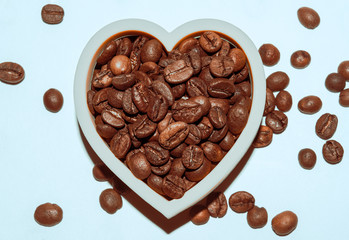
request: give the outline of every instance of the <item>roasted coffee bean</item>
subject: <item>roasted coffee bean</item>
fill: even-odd
[[[214,78],[211,73],[208,67],[204,68],[203,68],[199,75],[199,78],[202,79],[208,83],[213,79],[214,79]],[[208,65],[210,63],[209,61]]]
[[[203,143],[202,142],[201,147],[206,158],[212,162],[216,163],[221,161],[223,159],[224,155],[223,151],[222,150],[219,146],[220,145],[207,141]]]
[[[208,112],[208,117],[213,126],[217,129],[224,127],[227,121],[227,117],[226,115],[220,107],[214,106],[216,107],[211,107],[209,113]]]
[[[149,103],[150,105],[151,94],[149,90],[144,83],[140,82],[133,86],[131,91],[132,95],[132,100],[135,105],[140,112],[146,113],[148,109]]]
[[[142,48],[140,54],[140,56],[142,63],[149,62],[158,62],[162,54],[162,45],[159,41],[155,39],[150,39],[152,40],[147,41]]]
[[[339,64],[338,68],[337,72],[338,70],[338,73],[342,75],[346,80],[347,81],[349,81],[349,61],[347,60],[348,61],[344,61]]]
[[[252,144],[254,148],[260,148],[268,146],[272,141],[273,136],[273,132],[272,129],[267,126],[261,125],[254,140]]]
[[[187,170],[185,173],[185,177],[190,181],[196,182],[200,181],[208,175],[211,170],[211,165],[212,165],[210,161],[205,158],[204,159],[202,164],[198,169],[192,170]]]
[[[187,136],[189,132],[189,128],[188,124],[184,122],[179,121],[171,124],[161,133],[160,134],[159,138],[159,142],[162,147],[166,149],[172,149],[174,148],[183,142]]]
[[[109,139],[113,138],[113,137],[117,132],[117,130],[108,124],[107,124],[101,123],[103,124],[96,124],[96,128],[97,132],[102,138]]]
[[[229,131],[233,134],[240,134],[244,128],[247,122],[249,114],[248,108],[241,105],[233,105],[228,112],[227,117],[227,125],[229,129]]]
[[[273,91],[280,91],[285,89],[288,85],[290,80],[288,75],[284,72],[280,71],[277,71],[268,76],[266,80],[267,84],[267,88],[268,88]]]
[[[332,73],[327,76],[325,81],[325,85],[328,90],[332,92],[340,92],[345,88],[346,82],[345,78],[340,74],[338,73]]]
[[[217,56],[213,57],[211,62],[210,63],[209,68],[212,75],[218,78],[223,78],[227,77],[231,74],[233,73],[234,68],[234,64],[233,60],[229,57],[221,56]]]
[[[103,65],[109,63],[107,62],[113,58],[111,57],[114,57],[117,51],[117,45],[115,41],[110,41],[106,46],[101,54],[97,59],[97,63],[100,65]]]
[[[291,64],[294,68],[301,69],[305,68],[310,64],[311,58],[310,54],[307,52],[303,50],[299,50],[295,52],[291,55]]]
[[[157,166],[162,165],[169,161],[170,155],[169,151],[161,147],[158,142],[148,142],[143,145],[144,147],[145,154],[147,158],[147,159],[152,165],[156,165]]]
[[[164,68],[171,64],[175,62],[176,60],[173,59],[168,57],[163,57],[159,60],[158,65],[163,68]]]
[[[43,226],[50,227],[54,226],[58,224],[62,221],[63,217],[63,211],[61,207],[59,205],[50,203],[44,203],[46,204],[42,204],[37,207],[34,213],[34,218],[37,223]]]
[[[238,48],[235,48],[231,49],[228,56],[231,57],[234,63],[234,72],[238,72],[242,70],[245,67],[246,63],[246,56],[244,52],[240,49]]]
[[[119,193],[114,190],[115,189],[110,188],[109,189],[105,189],[100,195],[99,200],[101,206],[103,210],[110,214],[113,214],[118,210],[122,208],[122,199]]]
[[[124,91],[125,90],[131,87],[136,83],[136,79],[135,74],[131,73],[127,74],[123,74],[115,76],[112,78],[112,82],[111,82],[114,87],[118,90]]]
[[[329,140],[323,145],[322,152],[324,158],[328,163],[333,164],[338,164],[343,159],[344,151],[344,150],[340,143],[334,140]]]
[[[339,103],[344,107],[349,107],[349,88],[345,89],[340,92],[339,100]]]
[[[322,106],[322,102],[320,98],[316,96],[311,95],[303,98],[298,102],[298,109],[303,113],[308,114],[312,114],[316,113],[320,110]]]
[[[206,52],[211,53],[217,52],[222,47],[223,41],[219,35],[217,33],[209,31],[206,31],[200,36],[199,41],[200,45]]]
[[[195,38],[188,38],[184,40],[183,40],[178,47],[178,50],[183,53],[187,53],[191,51],[193,48],[194,47],[198,45],[199,43],[197,39]]]
[[[205,96],[207,97],[209,96],[207,90],[207,85],[205,81],[197,77],[193,77],[188,81],[186,83],[186,90],[189,97],[201,96]]]
[[[4,62],[0,64],[0,80],[8,84],[17,84],[24,80],[25,75],[25,72],[22,66],[16,63],[10,62]]]
[[[118,131],[114,136],[111,141],[110,144],[110,148],[113,153],[117,158],[121,160],[122,159],[125,157],[131,147],[131,140],[130,136],[127,132],[123,131]]]
[[[182,177],[182,176],[186,170],[186,168],[184,166],[181,158],[177,158],[175,159],[174,159],[171,165],[170,171],[168,175],[175,175],[181,177]],[[184,149],[183,150],[184,152]]]
[[[207,209],[211,217],[218,218],[216,217],[221,218],[225,216],[227,212],[228,207],[227,200],[223,192],[215,192],[213,193],[212,193],[208,196],[208,200]]]
[[[227,151],[229,151],[234,144],[237,138],[237,137],[233,135],[233,134],[228,131],[226,135],[221,141],[219,144],[219,146],[220,146],[222,150]]]
[[[123,98],[124,92],[116,90],[113,88],[108,88],[107,91],[107,98],[108,104],[109,104],[113,107],[120,109],[122,109],[123,105]]]
[[[192,67],[187,65],[185,61],[183,60],[178,60],[173,63],[167,66],[164,70],[164,74],[166,81],[172,84],[178,84],[182,83],[186,81],[192,77],[194,71]]]
[[[45,106],[46,109],[51,112],[56,113],[61,110],[61,109],[63,105],[63,97],[62,93],[59,90],[52,88],[48,90],[47,90],[44,95],[43,98],[43,102]]]
[[[113,57],[109,64],[110,69],[114,75],[127,74],[131,72],[132,68],[131,62],[130,59],[126,56],[122,55],[118,55]]]
[[[99,181],[104,182],[102,181],[107,181],[113,177],[113,174],[109,168],[104,164],[98,164],[94,166],[92,172],[93,175],[96,180]]]
[[[182,99],[177,101],[172,105],[172,117],[177,121],[182,121],[188,123],[193,123],[197,121],[202,117],[203,113],[202,109],[200,104],[189,99],[185,100]]]
[[[299,163],[304,169],[308,169],[309,170],[313,168],[315,166],[316,162],[317,159],[316,154],[313,150],[308,148],[303,148],[305,149],[300,150],[298,154],[298,159]]]
[[[261,207],[260,209],[258,206],[254,206],[253,208],[248,211],[247,216],[247,220],[250,227],[255,229],[264,227],[267,223],[268,219],[268,214],[265,208]]]
[[[229,100],[227,99],[213,98],[209,98],[209,100],[211,107],[218,107],[222,109],[224,114],[227,114],[229,110],[230,106],[229,105]]]
[[[223,41],[221,49],[214,55],[217,56],[228,56],[228,53],[229,55],[231,49],[230,46],[229,42],[225,41]],[[234,63],[235,65],[235,62]]]
[[[109,87],[112,83],[112,79],[113,75],[109,69],[105,70],[102,70],[95,75],[93,79],[92,84],[95,88],[102,88]]]
[[[173,95],[175,99],[179,99],[183,97],[185,93],[186,89],[186,85],[184,84],[180,84],[172,86],[172,89]]]
[[[169,106],[172,106],[175,100],[175,98],[173,94],[173,92],[171,88],[168,83],[158,80],[154,81],[153,81],[151,85],[152,89],[156,94],[161,95],[167,100]]]
[[[164,194],[163,190],[162,192],[163,178],[159,176],[154,174],[150,174],[150,175],[147,179],[147,183],[150,188],[151,188],[156,192],[161,195],[165,195]]]
[[[273,133],[278,134],[283,132],[286,128],[288,123],[288,119],[286,115],[282,112],[277,110],[272,111],[274,112],[269,113],[266,117],[265,121],[267,126],[271,129],[272,129]]]
[[[190,212],[191,222],[196,225],[202,225],[206,224],[209,220],[210,219],[210,215],[207,208],[205,206],[201,205],[196,205],[190,209]]]
[[[278,235],[280,236],[284,236],[288,235],[293,231],[296,229],[298,222],[298,218],[296,214],[291,211],[285,211],[281,213],[280,213],[273,218],[271,223],[273,231]]]
[[[53,4],[48,4],[44,6],[43,7],[41,13],[42,20],[46,23],[49,24],[58,24],[62,22],[63,20],[64,14],[64,10],[61,6]]]
[[[95,115],[95,111],[93,105],[93,98],[96,92],[95,90],[91,90],[87,91],[87,100],[88,108],[91,114],[94,115]]]
[[[130,88],[128,88],[124,93],[122,101],[122,107],[125,112],[132,115],[136,114],[140,111],[138,109],[134,103],[132,99],[132,89]]]
[[[185,139],[185,143],[189,145],[192,145],[199,144],[201,140],[201,132],[199,128],[195,125],[193,124],[189,124],[189,132],[187,138]]]
[[[277,94],[276,99],[276,105],[279,110],[283,112],[286,112],[290,110],[292,106],[292,98],[291,94],[288,91],[282,90]]]
[[[178,146],[174,148],[170,151],[170,155],[176,158],[180,158],[181,157],[184,150],[188,145],[187,144],[183,142],[184,143],[179,144]]]
[[[143,138],[145,138],[151,136],[155,131],[157,127],[157,124],[153,122],[145,115],[144,115],[138,118],[138,120],[134,123],[133,123],[131,128],[135,135],[138,139]]]
[[[136,178],[143,180],[147,178],[151,173],[151,166],[147,159],[146,155],[143,153],[139,152],[137,153],[136,153],[129,158],[126,163],[129,168]]]
[[[122,111],[118,109],[112,108],[110,109],[106,109],[102,111],[101,116],[104,122],[116,128],[121,128],[125,126],[125,122],[123,118],[122,117]]]
[[[211,80],[208,86],[208,92],[210,96],[220,98],[227,98],[231,96],[232,96],[235,91],[235,87],[233,82],[227,79],[223,78],[216,78],[212,80]]]
[[[245,65],[242,70],[233,74],[229,79],[230,80],[231,80],[235,83],[239,83],[247,79],[247,78],[249,74],[249,69],[247,65]]]
[[[202,139],[206,139],[209,138],[213,131],[213,127],[210,121],[207,117],[203,117],[201,121],[197,126],[199,129],[201,133],[201,137]]]
[[[316,132],[317,135],[322,139],[326,140],[331,138],[334,134],[337,128],[338,120],[337,116],[333,114],[327,113],[325,113],[317,120],[315,128]]]
[[[194,50],[191,50],[187,55],[188,61],[191,66],[192,66],[193,70],[193,75],[199,74],[202,68],[202,65],[201,60],[200,53]]]
[[[248,211],[254,207],[255,200],[253,196],[249,193],[244,191],[240,191],[231,195],[229,199],[229,205],[232,210],[237,213],[244,213]]]
[[[165,176],[163,180],[162,189],[165,194],[169,197],[174,199],[178,199],[180,198],[184,195],[186,188],[186,186],[184,180],[180,177],[176,175],[174,175],[168,174],[170,175]]]
[[[243,81],[243,82],[236,84],[236,87],[241,89],[242,92],[244,96],[251,97],[252,92],[250,83],[247,81]]]
[[[158,123],[157,128],[157,129],[159,133],[163,132],[167,127],[170,124],[174,122],[173,118],[172,117],[172,113],[170,112],[168,112],[164,118]]]
[[[171,160],[168,160],[165,164],[157,166],[153,166],[152,164],[151,169],[152,173],[153,173],[159,176],[163,176],[167,174],[170,170],[172,165],[172,161],[174,160],[169,159]]]
[[[196,97],[191,97],[190,100],[191,100],[199,104],[200,104],[202,110],[202,114],[205,115],[207,115],[211,107],[211,104],[209,98],[208,98],[204,96],[194,96]]]
[[[214,129],[208,139],[208,141],[210,141],[216,143],[220,142],[226,135],[228,131],[228,127],[226,124],[223,128],[219,129],[218,130]]]
[[[265,116],[271,112],[274,111],[276,104],[276,99],[272,91],[268,88],[266,88],[266,99],[264,111],[263,115]]]
[[[168,111],[168,103],[165,97],[161,95],[156,95],[158,96],[152,97],[150,99],[149,105],[147,111],[148,118],[155,122],[161,121],[166,115]]]
[[[280,54],[279,50],[272,44],[268,43],[267,44],[263,44],[258,50],[262,60],[263,64],[267,66],[271,66],[275,65],[279,62],[280,58]]]
[[[123,38],[117,40],[119,45],[118,46],[117,50],[116,55],[124,55],[128,57],[130,57],[131,52],[133,47],[133,45],[130,39],[126,37]]]
[[[297,14],[299,20],[302,25],[306,28],[311,29],[315,29],[320,23],[320,17],[317,12],[313,9],[308,7],[302,7],[298,9]]]
[[[147,87],[150,87],[152,83],[152,81],[150,77],[145,73],[140,71],[135,71],[134,74],[135,74],[136,82],[140,82],[144,83]]]
[[[149,77],[153,78],[154,77],[159,76],[160,70],[160,66],[156,64],[158,63],[152,62],[145,62],[140,66],[139,71],[143,72],[149,75]]]
[[[190,170],[197,169],[203,164],[204,159],[204,155],[203,150],[199,147],[195,145],[190,145],[184,149],[182,156],[182,162],[185,167]]]

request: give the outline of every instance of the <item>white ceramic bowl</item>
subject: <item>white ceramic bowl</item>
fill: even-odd
[[[75,108],[78,121],[84,134],[90,145],[107,166],[126,184],[137,194],[166,217],[171,218],[194,204],[206,196],[213,190],[227,177],[247,151],[251,144],[257,132],[260,125],[264,108],[266,88],[264,70],[259,54],[255,46],[248,36],[238,28],[231,24],[223,21],[212,19],[204,19],[191,21],[180,26],[170,33],[158,25],[151,22],[139,19],[128,19],[110,23],[97,32],[89,41],[85,47],[80,57],[76,70],[74,86],[74,94]],[[113,155],[108,146],[98,134],[95,128],[93,117],[90,113],[87,104],[87,98],[86,93],[89,89],[93,70],[95,66],[96,59],[109,39],[110,40],[121,36],[125,33],[133,30],[145,32],[155,37],[164,44],[167,51],[171,51],[174,46],[183,38],[195,32],[209,30],[217,31],[226,35],[235,41],[243,50],[247,56],[250,68],[252,91],[252,106],[247,124],[240,136],[232,148],[215,168],[202,180],[192,188],[186,192],[182,198],[178,199],[168,200],[158,194],[149,187],[142,181],[135,178],[129,169],[119,160]]]

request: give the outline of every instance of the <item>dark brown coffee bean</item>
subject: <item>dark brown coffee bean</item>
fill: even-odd
[[[25,75],[25,72],[22,66],[16,63],[10,62],[4,62],[0,64],[0,80],[8,84],[17,84],[24,80]]]
[[[191,50],[187,55],[188,61],[191,66],[192,66],[193,70],[193,75],[199,74],[202,68],[202,65],[201,60],[200,53],[194,50]]]
[[[228,56],[231,57],[234,63],[234,72],[238,72],[242,70],[245,67],[246,63],[246,56],[244,52],[240,49],[238,48],[235,48],[231,49]]]
[[[338,73],[332,73],[327,76],[325,81],[325,85],[328,90],[332,92],[340,92],[345,88],[346,82],[345,78],[340,74]]]
[[[165,164],[157,166],[153,166],[152,164],[151,169],[152,173],[153,173],[159,176],[163,176],[167,174],[170,170],[172,165],[172,161],[174,160],[169,159],[171,160],[168,160]]]
[[[97,59],[97,63],[100,65],[102,65],[107,64],[109,60],[110,60],[115,56],[117,49],[117,45],[115,41],[110,41],[106,46],[101,54]]]
[[[145,62],[140,66],[139,71],[146,73],[150,77],[153,79],[154,77],[158,77],[160,72],[160,66],[158,65],[154,62]],[[160,76],[162,76],[161,74]]]
[[[261,207],[260,209],[258,206],[254,206],[253,208],[248,211],[247,216],[247,220],[250,227],[255,229],[264,227],[267,223],[268,219],[268,214],[265,208]]]
[[[272,111],[274,112],[269,113],[266,117],[265,121],[267,126],[272,129],[273,133],[278,134],[283,132],[286,128],[288,124],[288,119],[286,115],[282,112],[277,110]]]
[[[182,157],[182,154],[184,150],[187,146],[187,144],[186,143],[182,143],[170,151],[170,155],[176,158],[178,158]]]
[[[229,104],[229,100],[227,99],[213,98],[209,98],[209,100],[211,107],[218,107],[222,109],[225,115],[226,114],[227,114],[229,110],[230,106]]]
[[[172,89],[173,95],[175,99],[179,99],[183,97],[186,91],[186,85],[184,84],[180,84],[172,86]]]
[[[186,169],[183,164],[181,158],[177,158],[175,159],[174,159],[171,166],[170,171],[168,175],[175,175],[181,177],[182,177],[182,176],[186,170]]]
[[[272,141],[273,135],[273,131],[267,126],[261,125],[254,140],[252,144],[254,148],[260,148],[268,146]]]
[[[188,124],[184,122],[179,121],[171,124],[161,133],[160,134],[159,138],[159,142],[162,147],[166,149],[172,149],[174,148],[184,141],[187,136],[189,132],[189,128]]]
[[[64,15],[64,11],[62,7],[58,5],[52,4],[48,4],[44,6],[43,7],[41,13],[42,20],[46,23],[49,24],[58,24],[62,22]]]
[[[286,112],[290,110],[292,106],[292,98],[291,94],[288,91],[282,90],[277,94],[276,99],[276,105],[279,110],[283,112]]]
[[[208,92],[210,96],[218,98],[227,98],[231,96],[232,96],[235,91],[235,87],[233,82],[227,79],[223,78],[215,78],[209,82],[208,88]]]
[[[122,117],[122,111],[118,109],[112,108],[110,109],[106,109],[102,111],[101,116],[104,122],[116,128],[121,128],[125,126],[125,122],[123,118]]]
[[[131,128],[135,135],[138,139],[142,138],[146,138],[152,135],[155,131],[157,127],[157,124],[153,122],[145,115],[141,116],[141,118],[140,116],[136,122],[132,124]]]
[[[208,112],[208,117],[213,126],[217,129],[224,127],[227,121],[227,117],[226,115],[220,107],[214,106],[216,107],[211,107],[209,113]]]
[[[213,57],[211,62],[209,66],[210,71],[212,75],[219,78],[223,78],[228,76],[233,73],[234,67],[234,62],[230,57],[220,56],[217,56]]]
[[[276,99],[272,91],[268,87],[266,90],[266,99],[264,111],[263,115],[265,116],[271,112],[274,111],[276,103]]]
[[[337,116],[333,114],[327,113],[325,113],[317,120],[315,128],[316,132],[317,135],[322,139],[326,140],[331,138],[334,134],[337,128],[338,120]]]
[[[118,41],[118,46],[117,50],[116,55],[124,55],[128,57],[130,57],[131,52],[133,47],[133,45],[131,41],[128,37],[125,37],[121,39],[116,40]]]
[[[43,100],[45,106],[47,110],[51,112],[56,113],[61,110],[61,109],[63,105],[63,96],[59,90],[52,88],[48,90],[44,93]]]
[[[156,94],[161,95],[167,100],[169,106],[172,106],[175,100],[175,98],[173,94],[173,92],[171,88],[168,83],[158,80],[154,81],[153,81],[151,85],[152,89]]]
[[[99,200],[101,206],[103,210],[110,214],[113,214],[118,210],[122,208],[122,199],[119,193],[114,190],[115,189],[110,188],[109,189],[105,189],[100,195]]]
[[[114,87],[118,90],[124,91],[133,86],[136,82],[136,77],[134,73],[131,73],[127,74],[123,74],[116,76],[113,77],[111,82]]]
[[[284,72],[280,71],[277,71],[268,76],[266,80],[267,82],[267,88],[268,88],[273,91],[280,91],[285,89],[288,85],[290,80],[288,75]]]
[[[109,64],[110,68],[110,69],[114,75],[127,74],[131,72],[132,68],[131,62],[129,58],[126,56],[122,55],[118,55],[113,57]]]
[[[158,123],[157,128],[157,129],[159,133],[163,132],[167,127],[170,124],[174,122],[173,118],[172,117],[172,113],[170,112],[168,112],[164,118]]]
[[[151,39],[145,43],[141,50],[140,56],[142,63],[149,62],[158,62],[161,56],[162,52],[162,45],[159,41],[155,39]]]
[[[156,192],[161,195],[164,195],[164,192],[162,191],[163,179],[162,177],[152,174],[147,178],[147,183],[150,188],[151,188]]]
[[[186,90],[189,97],[201,96],[205,96],[207,97],[209,96],[207,90],[207,85],[205,81],[197,77],[193,77],[188,81],[186,83]]]
[[[233,134],[240,134],[243,130],[247,122],[249,114],[249,112],[247,108],[243,106],[239,105],[233,105],[230,109],[227,116],[227,125],[229,129],[229,131]]]
[[[191,222],[196,225],[202,225],[206,224],[209,220],[210,219],[210,215],[207,208],[205,206],[201,205],[196,205],[190,209],[190,212]]]
[[[311,95],[303,98],[298,102],[298,109],[303,113],[308,114],[312,114],[316,113],[320,110],[322,106],[322,102],[320,98],[316,96]]]
[[[113,138],[113,137],[117,132],[117,130],[108,124],[100,123],[102,124],[96,124],[96,128],[97,132],[102,138],[109,139]]]
[[[235,83],[239,83],[247,79],[247,78],[249,74],[249,69],[247,65],[245,65],[241,71],[237,72],[236,72],[228,79],[231,80]]]
[[[168,111],[168,103],[165,97],[161,95],[156,95],[158,96],[152,97],[150,99],[149,105],[147,111],[148,118],[155,122],[161,121],[166,115]]]
[[[125,112],[132,115],[137,114],[139,111],[135,104],[134,103],[132,99],[132,90],[133,89],[129,88],[124,92],[122,102],[122,107]]]
[[[62,221],[63,217],[63,211],[60,206],[56,204],[46,203],[45,204],[39,205],[36,209],[34,213],[34,218],[37,223],[43,226],[50,227],[54,226],[58,224]]]
[[[338,68],[337,72],[338,70],[338,73],[342,75],[346,80],[347,81],[349,81],[349,61],[347,60],[348,61],[344,61],[339,64]]]
[[[197,126],[199,129],[201,133],[201,137],[203,140],[209,138],[209,137],[212,133],[213,131],[213,127],[210,121],[207,117],[203,117],[203,119],[201,121]]]
[[[116,90],[113,88],[108,88],[107,91],[107,100],[109,104],[113,107],[120,109],[122,108],[123,104],[123,98],[124,92]]]
[[[189,99],[186,100],[182,99],[177,101],[172,105],[172,117],[177,121],[182,121],[188,123],[193,123],[197,121],[202,117],[203,113],[202,109],[200,104]]]
[[[298,159],[299,163],[304,169],[308,169],[309,170],[313,168],[315,166],[316,162],[317,159],[316,154],[312,149],[306,148],[301,150],[300,150],[298,154]]]
[[[128,159],[127,159],[126,163],[129,168],[136,178],[143,180],[147,178],[151,173],[151,166],[147,159],[146,155],[144,153],[138,152],[133,155]]]
[[[136,82],[142,82],[146,86],[150,88],[151,84],[152,84],[152,80],[146,73],[139,71],[135,71],[134,74],[135,74]]]
[[[187,53],[191,51],[193,48],[193,47],[198,45],[199,43],[197,39],[195,38],[188,38],[184,40],[183,40],[178,47],[178,50],[183,53]]]
[[[235,88],[240,88],[242,92],[243,95],[249,97],[251,97],[252,92],[251,83],[250,85],[249,81],[244,81],[235,85],[237,87]]]
[[[230,43],[226,41],[223,41],[221,49],[214,55],[217,56],[228,56],[228,54],[229,54],[231,50],[230,45]],[[235,62],[234,63],[235,65]]]
[[[185,143],[189,145],[192,145],[199,144],[201,140],[201,132],[199,128],[195,125],[193,124],[189,124],[189,132],[187,138],[185,139]]]
[[[334,140],[329,140],[323,145],[322,152],[324,158],[328,163],[333,164],[338,164],[343,159],[344,151],[344,150],[340,143]]]
[[[126,155],[131,147],[131,140],[130,136],[127,132],[123,131],[120,131],[115,134],[110,143],[110,148],[113,153],[118,159],[122,160]]]
[[[113,177],[113,174],[109,168],[104,164],[98,164],[93,167],[92,173],[94,177],[97,181],[107,181]]]
[[[345,89],[340,92],[339,101],[340,105],[344,107],[349,107],[349,88]]]
[[[199,75],[199,78],[202,79],[208,83],[209,83],[210,80],[214,79],[214,78],[211,73],[209,69],[209,67],[205,67],[207,68],[203,68]]]
[[[298,9],[297,14],[299,20],[302,25],[306,28],[311,29],[315,29],[320,23],[320,17],[317,12],[313,9],[308,7],[302,7]]]
[[[214,129],[208,139],[208,141],[210,141],[216,143],[220,142],[226,135],[228,131],[228,127],[226,124],[223,128],[219,129]]]
[[[185,173],[185,177],[190,181],[196,182],[200,181],[208,175],[211,170],[211,165],[212,165],[210,161],[205,158],[204,159],[202,164],[198,169],[192,170],[187,170]]]
[[[280,213],[273,218],[271,223],[273,231],[278,235],[280,236],[284,236],[288,235],[293,231],[296,229],[298,222],[298,218],[296,214],[291,211],[285,211],[281,213]]]
[[[215,192],[213,193],[212,193],[208,196],[208,200],[207,209],[211,217],[218,218],[216,217],[221,218],[225,216],[227,212],[228,207],[227,200],[223,192]]]
[[[192,77],[194,71],[192,67],[187,65],[185,61],[183,60],[178,60],[173,63],[167,66],[164,70],[164,74],[166,81],[172,84],[178,84],[182,83],[186,81]]]
[[[185,182],[184,181],[181,177],[174,175],[168,174],[170,175],[165,176],[163,180],[162,189],[165,194],[169,197],[174,199],[178,199],[182,197],[184,195],[186,188]]]
[[[112,83],[112,79],[113,75],[109,69],[105,69],[107,70],[102,70],[95,75],[92,81],[92,85],[96,88],[102,88],[109,87]]]
[[[190,170],[197,169],[203,164],[204,159],[204,155],[203,150],[199,147],[195,145],[190,145],[184,149],[182,156],[182,162],[185,167]]]
[[[280,54],[279,50],[272,44],[268,43],[267,44],[263,44],[258,50],[262,60],[263,64],[267,66],[271,66],[275,65],[279,62],[280,58]]]
[[[222,47],[223,41],[219,35],[217,33],[209,31],[206,31],[200,36],[199,41],[200,45],[206,52],[211,53],[217,52]]]
[[[199,104],[200,104],[202,110],[202,114],[205,115],[207,115],[211,107],[211,104],[209,98],[208,98],[204,96],[194,96],[196,97],[191,97],[190,100],[191,100]]]
[[[158,143],[159,142],[148,142],[143,145],[144,147],[145,154],[147,158],[147,159],[152,165],[156,165],[157,166],[162,165],[169,161],[170,155],[169,151],[161,147]]]
[[[132,100],[133,102],[136,106],[138,110],[144,113],[146,113],[150,104],[151,94],[149,90],[144,83],[140,82],[139,82],[132,87]]]
[[[226,135],[221,141],[219,144],[219,146],[223,149],[221,150],[228,151],[229,151],[234,144],[237,138],[237,137],[233,135],[233,134],[228,131]]]
[[[291,55],[291,64],[294,68],[301,69],[305,68],[310,64],[311,58],[310,54],[307,52],[303,50],[299,50],[295,52]]]
[[[202,142],[201,147],[206,158],[212,162],[216,163],[221,161],[223,159],[224,155],[223,151],[222,150],[219,146],[220,145],[207,141],[203,143]]]
[[[92,115],[95,115],[95,111],[93,105],[93,98],[96,92],[95,90],[88,90],[87,93],[87,102],[89,110]]]
[[[232,210],[237,213],[244,213],[248,211],[254,207],[255,200],[253,196],[249,193],[244,191],[240,191],[231,195],[229,199],[229,205]]]

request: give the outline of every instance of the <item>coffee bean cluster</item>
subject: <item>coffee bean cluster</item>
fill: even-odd
[[[108,42],[97,60],[91,82],[91,89],[87,92],[88,106],[95,119],[96,130],[109,145],[111,150],[117,158],[124,162],[134,175],[145,182],[156,192],[170,199],[177,199],[182,197],[184,193],[207,175],[221,160],[230,149],[246,125],[251,105],[251,86],[246,56],[242,50],[234,46],[215,32],[207,31],[201,33],[197,38],[191,37],[184,40],[173,50],[167,53],[159,41],[149,36],[141,35],[124,37]]]

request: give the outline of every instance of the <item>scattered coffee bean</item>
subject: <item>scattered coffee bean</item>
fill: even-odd
[[[61,110],[61,109],[63,105],[63,96],[59,90],[51,88],[52,89],[47,90],[44,95],[43,97],[43,101],[45,106],[48,111],[55,113]]]
[[[228,206],[226,198],[223,192],[213,192],[208,196],[208,200],[207,209],[211,217],[218,218],[216,217],[221,218],[225,216],[227,212]]]
[[[272,141],[273,136],[273,132],[271,128],[267,126],[261,125],[254,140],[252,144],[252,146],[256,148],[260,148],[268,146]]]
[[[250,227],[255,229],[264,227],[266,224],[268,220],[268,214],[265,208],[263,207],[261,207],[261,208],[255,205],[253,208],[248,211],[247,216],[247,221]]]
[[[62,221],[63,217],[63,212],[60,206],[56,205],[58,204],[45,203],[37,207],[34,214],[34,218],[38,224],[48,227],[54,226],[58,224]]]
[[[272,228],[275,233],[280,236],[284,236],[288,235],[293,231],[296,229],[298,222],[298,218],[296,214],[291,211],[285,211],[281,213],[280,213],[273,218],[272,221]]]
[[[338,120],[337,116],[333,114],[327,113],[325,113],[317,120],[315,128],[316,132],[317,135],[322,139],[326,140],[331,138],[334,134],[337,128]]]
[[[291,64],[294,68],[301,69],[305,68],[310,64],[311,58],[310,54],[307,52],[303,50],[299,50],[295,52],[291,55]]]
[[[62,7],[58,5],[52,4],[48,4],[44,6],[43,7],[41,13],[42,19],[45,23],[50,24],[58,24],[62,22],[64,15],[64,11]]]
[[[313,168],[315,166],[316,162],[317,159],[316,154],[312,149],[306,148],[301,150],[300,150],[298,154],[298,159],[299,163],[304,169],[308,169],[309,170]]]
[[[316,113],[320,110],[322,106],[322,102],[320,98],[316,96],[311,95],[303,98],[298,102],[298,108],[300,112],[307,114],[312,114]]]
[[[202,225],[206,224],[209,220],[210,219],[210,215],[206,207],[202,205],[195,205],[190,211],[191,222],[196,225]]]
[[[299,20],[302,25],[306,28],[311,29],[315,29],[320,23],[320,17],[318,13],[313,9],[308,7],[302,7],[298,9],[297,14]]]
[[[285,89],[288,85],[290,80],[288,75],[284,72],[280,71],[277,71],[268,76],[266,80],[267,84],[267,88],[268,88],[274,92],[275,91],[280,91]]]
[[[344,151],[344,150],[340,143],[334,140],[329,140],[323,145],[323,149],[322,150],[323,156],[326,161],[331,164],[338,164],[343,159]]]
[[[286,112],[290,110],[292,106],[292,98],[291,94],[288,91],[282,90],[277,94],[276,99],[276,105],[279,110],[283,112]]]
[[[265,116],[273,111],[274,111],[276,104],[276,99],[272,90],[268,88],[266,88],[266,99],[264,111],[263,115]]]
[[[263,64],[267,66],[271,66],[275,65],[279,62],[280,58],[280,54],[279,50],[272,44],[268,43],[267,44],[263,44],[258,50],[262,60]]]
[[[340,92],[345,88],[346,82],[345,78],[340,74],[338,73],[332,73],[328,75],[325,81],[325,85],[328,90],[332,92]]]
[[[0,80],[8,84],[17,84],[24,80],[25,75],[25,72],[22,66],[16,63],[10,62],[4,62],[0,64]]]
[[[117,193],[114,189],[110,188],[109,189],[105,189],[100,195],[99,200],[101,206],[103,210],[110,214],[113,214],[118,210],[122,208],[122,199],[119,193]]]
[[[108,167],[104,164],[98,164],[93,167],[93,171],[92,171],[94,178],[98,181],[108,181],[113,175],[113,174]]]
[[[254,207],[255,200],[253,196],[249,193],[244,191],[240,191],[231,195],[229,199],[229,205],[232,210],[237,213],[244,213],[248,211]]]
[[[349,81],[349,61],[347,60],[348,61],[344,61],[339,64],[338,69],[338,73],[342,75],[346,80],[347,81]]]
[[[286,115],[282,112],[277,110],[272,111],[274,112],[269,113],[266,117],[265,121],[267,126],[271,129],[272,129],[273,133],[278,134],[283,132],[286,128],[288,123],[288,119]]]
[[[339,102],[341,106],[342,105],[344,107],[349,107],[349,88],[345,89],[340,92],[339,98]]]

